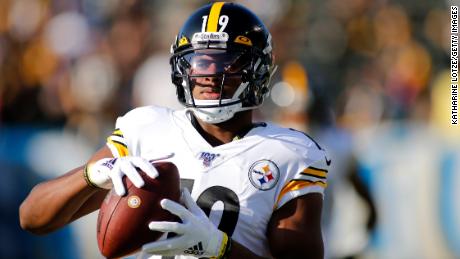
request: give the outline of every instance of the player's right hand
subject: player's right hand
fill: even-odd
[[[88,184],[97,187],[105,189],[110,189],[114,188],[117,195],[122,196],[127,192],[122,180],[125,175],[136,187],[140,188],[144,185],[144,181],[136,168],[137,167],[146,173],[149,177],[154,178],[158,177],[158,172],[152,164],[147,160],[141,157],[135,156],[125,156],[127,157],[115,158],[104,158],[86,166],[84,175]]]

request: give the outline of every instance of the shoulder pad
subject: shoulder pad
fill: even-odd
[[[326,155],[325,150],[312,138],[305,133],[294,129],[280,127],[273,124],[268,124],[269,128],[267,132],[268,137],[270,137],[279,141],[287,148],[303,157],[307,157],[314,160],[318,159],[323,159]]]
[[[171,113],[172,111],[171,109],[157,106],[145,106],[136,108],[128,112],[123,116],[118,118],[117,122],[122,119],[124,124],[127,124],[125,123],[139,125],[151,123],[153,121],[157,121],[162,119],[166,119]]]

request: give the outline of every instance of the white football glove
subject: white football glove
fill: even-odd
[[[173,201],[167,199],[163,199],[160,204],[165,209],[181,218],[182,223],[174,222],[160,222],[156,221],[150,222],[149,227],[152,231],[171,232],[175,232],[177,236],[170,238],[149,243],[142,246],[142,254],[150,254],[170,256],[175,255],[184,255],[202,257],[221,258],[225,252],[229,243],[229,238],[225,233],[217,229],[208,218],[199,206],[195,202],[187,189],[182,189],[181,202],[185,204],[185,207]]]
[[[115,158],[104,158],[86,166],[84,175],[89,185],[101,188],[108,189],[114,188],[117,195],[123,196],[126,192],[122,179],[125,174],[136,187],[140,188],[144,185],[144,181],[136,168],[137,167],[146,173],[149,177],[154,178],[158,177],[158,172],[152,164],[147,160],[141,157],[135,156],[125,156],[127,157]]]

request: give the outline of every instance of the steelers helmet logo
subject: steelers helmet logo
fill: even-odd
[[[134,195],[133,195],[129,197],[128,198],[127,203],[130,208],[138,208],[141,204],[141,200],[138,196]]]
[[[273,162],[269,160],[259,160],[252,164],[248,173],[249,179],[253,186],[260,190],[266,191],[272,189],[277,183],[279,179],[280,174],[277,165]]]

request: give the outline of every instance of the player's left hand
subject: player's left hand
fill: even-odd
[[[182,223],[174,222],[162,222],[154,221],[149,223],[149,228],[154,231],[169,232],[173,232],[178,235],[174,237],[157,241],[143,245],[142,252],[144,253],[169,256],[176,255],[190,255],[200,257],[212,257],[221,258],[225,251],[229,240],[228,235],[217,229],[208,218],[199,206],[195,202],[187,189],[182,189],[181,201],[186,207],[171,200],[165,199],[161,200],[161,206],[165,209],[178,216],[182,221]]]

